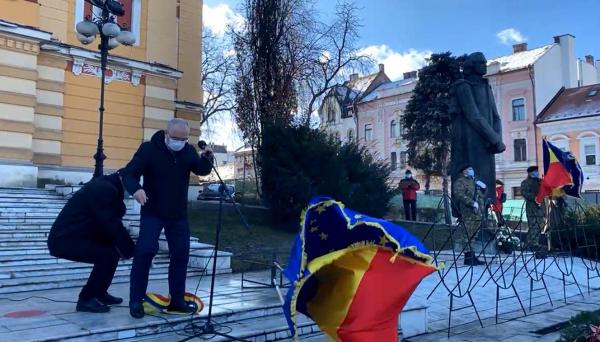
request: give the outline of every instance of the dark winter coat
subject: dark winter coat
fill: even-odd
[[[124,190],[118,175],[103,176],[86,184],[70,198],[56,219],[50,231],[48,239],[48,246],[52,256],[56,246],[65,243],[69,243],[70,239],[64,238],[83,238],[115,246],[120,255],[124,258],[130,258],[133,254],[134,244],[128,232],[121,221],[126,211],[124,201]],[[56,248],[60,250],[65,248]]]
[[[165,141],[165,131],[159,131],[152,136],[151,141],[143,142],[123,172],[123,182],[127,190],[131,195],[141,188],[145,190],[148,200],[142,208],[140,213],[156,216],[163,219],[179,219],[187,217],[187,203],[190,172],[200,175],[206,175],[210,173],[212,165],[209,159],[200,157],[192,145],[188,144],[180,151],[174,152],[167,148]],[[143,187],[140,183],[140,179],[143,175]]]

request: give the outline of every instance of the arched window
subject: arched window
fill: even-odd
[[[554,145],[558,147],[564,151],[570,151],[569,144],[569,138],[564,135],[561,134],[550,137],[549,141]]]
[[[339,131],[336,131],[334,134],[335,138],[337,142],[341,142],[341,135]]]
[[[365,124],[364,128],[365,136],[365,141],[371,141],[372,139],[372,124]]]
[[[334,120],[334,110],[331,108],[329,108],[327,112],[327,121],[329,122],[333,122]]]
[[[347,133],[347,138],[348,142],[353,142],[354,140],[354,133],[352,129],[349,129]]]
[[[396,120],[392,120],[390,123],[390,137],[392,138],[396,138],[398,134],[397,133],[397,125]]]

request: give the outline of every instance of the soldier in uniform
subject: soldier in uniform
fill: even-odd
[[[535,253],[536,258],[544,258],[546,253],[546,249],[544,249],[540,243],[541,234],[545,225],[545,220],[544,209],[542,205],[537,203],[535,199],[539,191],[541,180],[539,176],[538,166],[532,166],[527,169],[528,176],[521,184],[521,191],[526,203],[526,213],[528,225],[527,241],[530,247]]]
[[[472,165],[465,165],[460,169],[461,174],[452,184],[452,194],[455,201],[453,204],[457,210],[460,218],[465,226],[465,232],[462,236],[463,245],[465,252],[464,264],[472,266],[483,265],[486,263],[477,258],[471,247],[470,241],[474,239],[482,222],[482,214],[485,210],[484,201],[487,186],[483,182],[475,180],[475,173]]]

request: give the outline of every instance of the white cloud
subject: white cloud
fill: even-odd
[[[217,36],[222,37],[226,32],[229,26],[233,26],[235,28],[240,28],[244,22],[244,17],[230,8],[229,4],[219,4],[214,6],[210,6],[205,4],[203,6],[203,25]]]
[[[433,52],[429,50],[419,51],[413,48],[403,52],[396,51],[384,44],[380,45],[372,45],[362,49],[359,53],[367,55],[374,59],[377,63],[384,64],[385,68],[385,73],[393,80],[397,80],[402,78],[404,72],[414,71],[419,69],[426,64],[426,60]]]
[[[497,36],[502,44],[510,45],[524,42],[527,40],[525,36],[519,31],[513,28],[508,28],[497,33]]]

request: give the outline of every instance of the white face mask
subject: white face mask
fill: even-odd
[[[405,177],[407,179],[411,179],[412,178],[412,174],[406,174]]]
[[[172,139],[167,135],[165,139],[165,142],[167,146],[170,150],[175,151],[175,152],[180,151],[185,147],[186,141],[184,141]]]
[[[466,171],[466,175],[469,177],[474,178],[475,173],[474,170],[475,169],[469,168]]]

